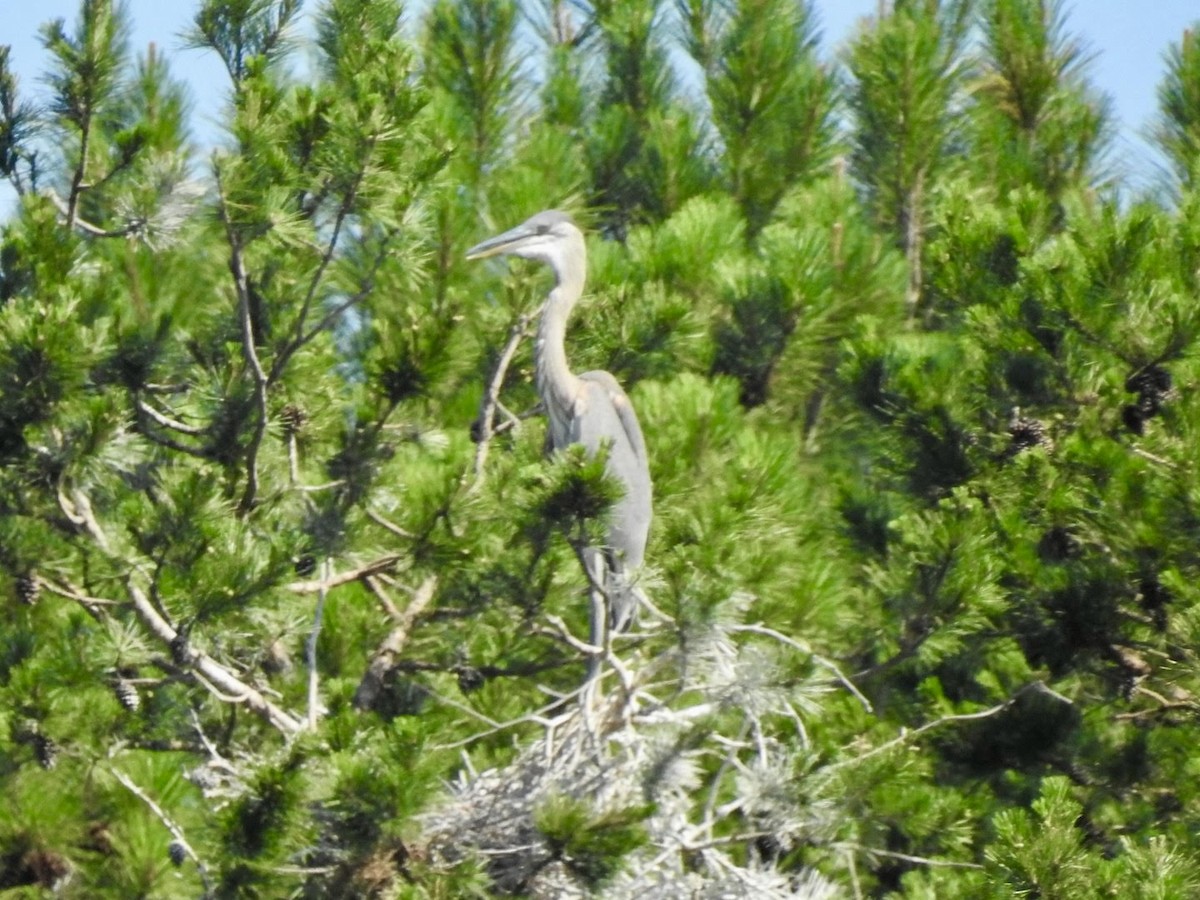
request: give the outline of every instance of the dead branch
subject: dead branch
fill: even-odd
[[[201,436],[207,434],[208,428],[187,425],[161,412],[140,398],[137,401],[137,408],[139,412],[145,415],[162,427],[184,434],[192,436]]]
[[[340,573],[330,575],[327,580],[313,580],[293,582],[285,586],[287,590],[297,594],[305,594],[316,593],[382,573],[394,567],[403,557],[398,554],[390,554],[355,569]]]
[[[212,885],[208,875],[207,866],[187,840],[180,826],[168,815],[166,811],[125,774],[113,766],[108,766],[108,772],[123,786],[150,808],[150,809],[171,834],[175,842],[196,865],[199,876],[204,887],[205,896],[211,895]]]
[[[317,643],[323,623],[324,608],[328,593],[327,583],[330,569],[330,561],[327,556],[322,563],[322,572],[323,576],[315,607],[313,624],[305,648],[305,656],[308,669],[308,704],[307,725],[309,729],[315,731],[318,723],[320,707],[319,696],[319,678],[317,664]]]
[[[496,411],[499,405],[499,394],[513,357],[522,339],[527,336],[527,328],[533,316],[529,313],[522,313],[510,328],[507,340],[488,385],[481,403],[480,412],[473,430],[477,435],[478,442],[474,458],[472,483],[470,489],[475,490],[481,484],[490,441],[494,433],[493,428]]]
[[[218,194],[218,214],[225,231],[230,253],[228,264],[233,281],[237,303],[243,356],[253,376],[257,418],[254,431],[245,453],[246,483],[239,505],[240,512],[249,512],[255,504],[259,485],[257,458],[266,430],[268,418],[268,378],[257,353],[251,307],[251,289],[242,256],[242,242],[230,217],[219,165],[214,158],[214,171]]]
[[[437,582],[436,576],[429,576],[423,581],[410,603],[397,619],[394,628],[376,651],[354,694],[353,705],[359,710],[371,709],[383,686],[384,678],[407,642],[416,619],[433,600]]]
[[[378,577],[368,576],[363,579],[363,583],[377,600],[385,613],[392,621],[400,621],[401,613],[391,598],[380,583]]]
[[[770,637],[808,656],[815,662],[832,673],[837,681],[851,693],[860,703],[867,712],[872,712],[873,708],[870,702],[833,661],[826,658],[816,653],[809,647],[775,630],[760,624],[731,626],[729,630],[736,632],[742,632],[758,634]]]
[[[404,529],[387,519],[377,512],[367,507],[364,512],[369,519],[390,532],[401,538],[408,539],[415,537],[413,533]]]
[[[254,713],[282,732],[290,734],[300,731],[304,724],[293,715],[270,701],[259,691],[245,683],[226,668],[205,653],[187,645],[186,635],[182,635],[163,618],[140,588],[129,580],[126,589],[139,620],[159,640],[171,647],[176,659],[186,659],[184,667],[191,670],[202,681],[212,682],[215,692],[227,702],[244,704]]]

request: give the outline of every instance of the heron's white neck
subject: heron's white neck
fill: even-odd
[[[551,421],[551,432],[556,444],[565,440],[566,419],[578,393],[579,380],[570,370],[565,351],[566,326],[571,312],[582,293],[586,268],[586,257],[581,242],[576,252],[550,261],[558,282],[548,296],[542,310],[535,346],[535,375],[538,392],[547,408]]]

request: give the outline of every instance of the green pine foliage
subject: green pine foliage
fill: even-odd
[[[1186,31],[1177,44],[1173,44],[1166,53],[1166,71],[1158,89],[1160,117],[1153,130],[1153,136],[1167,158],[1179,183],[1187,187],[1194,187],[1196,176],[1196,160],[1200,150],[1200,52],[1200,43],[1194,28]]]
[[[847,38],[839,63],[820,56],[813,3],[442,0],[417,8],[386,0],[197,2],[189,42],[224,62],[229,100],[216,147],[196,147],[189,95],[160,47],[137,53],[123,3],[84,0],[74,21],[46,24],[42,73],[16,73],[0,47],[0,171],[18,197],[0,232],[0,828],[0,896],[413,897],[561,896],[1186,897],[1200,890],[1195,760],[1200,633],[1197,489],[1200,196],[1195,189],[1194,35],[1167,51],[1157,138],[1173,170],[1172,204],[1125,196],[1108,162],[1109,117],[1061,4],[1036,0],[890,3]],[[646,432],[656,505],[642,586],[653,605],[600,663],[589,659],[585,546],[599,542],[622,487],[581,451],[546,456],[530,333],[550,278],[535,263],[466,263],[466,247],[548,205],[569,209],[588,233],[589,281],[567,339],[574,370],[609,369],[627,389]]]

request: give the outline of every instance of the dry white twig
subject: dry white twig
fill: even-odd
[[[507,340],[485,392],[477,420],[478,430],[478,441],[473,463],[473,475],[469,491],[475,491],[481,485],[489,447],[492,436],[495,412],[499,404],[499,394],[513,357],[520,342],[528,335],[528,327],[533,315],[529,313],[522,313],[510,328]]]
[[[165,810],[144,791],[130,778],[114,766],[110,766],[106,769],[117,781],[149,807],[171,834],[174,840],[188,857],[196,864],[198,873],[205,891],[205,896],[211,895],[212,885],[208,875],[207,866],[187,840],[180,826],[167,814]]]
[[[328,584],[330,577],[331,561],[327,556],[322,563],[322,572],[321,587],[318,593],[312,628],[306,643],[306,662],[308,669],[308,700],[307,727],[311,730],[316,730],[320,716],[321,708],[319,697],[319,676],[317,664],[317,643],[323,623],[324,608],[328,593]]]

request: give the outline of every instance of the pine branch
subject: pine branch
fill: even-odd
[[[350,187],[338,207],[329,239],[317,267],[309,281],[309,285],[292,328],[293,337],[277,355],[269,376],[271,382],[276,381],[282,373],[283,368],[297,349],[306,342],[304,328],[318,289],[330,264],[334,257],[344,224],[358,198],[358,192],[366,173],[378,136],[372,135],[368,140],[364,157]]]
[[[285,734],[297,733],[305,726],[293,715],[270,701],[259,691],[245,683],[222,665],[203,652],[189,646],[186,636],[170,625],[157,611],[144,592],[131,581],[127,581],[126,589],[138,618],[155,637],[171,648],[174,658],[184,661],[182,666],[216,687],[214,691],[224,702],[243,704],[266,722]]]
[[[200,426],[190,426],[159,411],[138,397],[136,403],[138,412],[144,414],[161,426],[168,429],[192,436],[202,436],[208,434],[208,429]]]
[[[302,594],[316,593],[373,576],[391,569],[404,558],[399,554],[391,554],[373,561],[353,570],[330,575],[325,579],[312,580],[295,582],[285,585],[285,588],[293,593]]]
[[[208,874],[208,867],[187,840],[181,828],[167,812],[123,772],[110,765],[107,770],[114,778],[139,799],[146,804],[168,830],[181,850],[196,864],[198,873],[204,888],[205,896],[212,896],[213,886]]]
[[[238,509],[245,515],[254,507],[259,486],[257,457],[265,434],[268,420],[268,378],[259,358],[255,345],[254,326],[251,309],[251,293],[243,261],[241,240],[230,217],[219,163],[214,155],[214,171],[218,192],[218,213],[225,230],[230,253],[228,266],[233,279],[238,305],[239,320],[244,358],[253,375],[257,417],[253,434],[245,452],[246,484]]]

